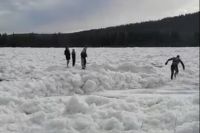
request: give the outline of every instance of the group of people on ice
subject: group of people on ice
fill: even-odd
[[[166,66],[170,60],[171,62],[172,60],[171,69],[171,80],[173,80],[174,76],[176,79],[176,77],[179,72],[178,65],[180,62],[183,68],[183,70],[185,70],[185,66],[181,59],[180,60],[180,56],[178,55],[175,57],[173,57],[167,60],[165,64]],[[68,47],[66,47],[64,54],[65,54],[67,62],[67,67],[69,67],[70,57],[71,54],[72,56],[72,64],[73,68],[75,66],[76,58],[76,54],[75,49],[72,49],[72,53],[70,53],[70,51]],[[87,49],[88,48],[84,47],[80,55],[81,57],[81,63],[82,69],[85,69],[86,68],[86,64],[87,52],[86,53]]]
[[[74,68],[76,61],[76,54],[75,49],[72,49],[72,50],[71,54],[70,51],[68,47],[66,47],[64,53],[65,56],[67,61],[67,67],[69,67],[69,63],[72,55],[72,65]],[[87,49],[85,46],[81,52],[80,57],[81,55],[81,63],[82,69],[85,69],[86,67],[86,63],[87,53]]]

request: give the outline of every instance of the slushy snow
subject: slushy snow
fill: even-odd
[[[77,58],[76,66],[67,68],[65,58],[63,54],[64,48],[0,48],[0,133],[199,133],[199,48],[88,48],[88,52],[87,66],[86,70],[81,70],[80,61],[80,48],[76,48]],[[170,61],[166,67],[164,64],[166,60],[179,54],[186,67],[185,72],[179,64],[179,75],[172,82],[170,79]]]

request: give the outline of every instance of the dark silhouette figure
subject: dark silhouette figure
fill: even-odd
[[[166,61],[165,65],[167,65],[168,61],[171,61],[172,59],[171,72],[171,80],[173,80],[173,76],[176,77],[176,75],[177,75],[179,71],[178,68],[178,64],[181,63],[184,71],[185,69],[185,67],[182,61],[181,60],[179,55],[176,56],[178,57],[175,57],[171,58]]]
[[[72,66],[74,67],[75,66],[76,58],[76,53],[74,48],[72,51]]]
[[[85,69],[86,67],[86,61],[87,53],[86,52],[87,48],[86,47],[84,48],[83,49],[81,53],[81,63],[82,69]]]
[[[68,67],[70,59],[70,51],[68,47],[66,47],[64,53],[66,57],[67,63],[67,67]]]

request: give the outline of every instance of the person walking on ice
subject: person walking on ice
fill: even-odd
[[[67,68],[69,66],[70,58],[70,51],[68,47],[66,47],[64,53],[66,57],[67,63]]]
[[[75,65],[76,57],[76,53],[74,48],[72,51],[72,64],[73,68]]]
[[[178,57],[173,57],[167,60],[165,64],[166,65],[169,63],[167,62],[172,60],[171,71],[171,79],[172,81],[174,76],[175,77],[175,79],[179,71],[178,68],[178,64],[181,63],[184,71],[185,69],[185,68],[184,64],[181,60],[179,55],[176,56]]]
[[[84,47],[81,53],[81,63],[82,69],[85,69],[86,67],[86,61],[87,53],[86,52],[87,48],[85,47]]]

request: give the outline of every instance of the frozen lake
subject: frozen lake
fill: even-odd
[[[86,70],[81,70],[80,61],[80,48],[75,48],[77,57],[76,66],[72,67],[70,61],[70,67],[66,68],[66,62],[64,54],[64,48],[0,48],[0,133],[199,133],[199,48],[88,48],[87,52],[88,56],[87,62],[88,62]],[[165,65],[166,60],[179,54],[181,59],[184,63],[186,68],[184,72],[181,65],[179,65],[179,73],[176,79],[170,80],[170,70],[171,62]]]

